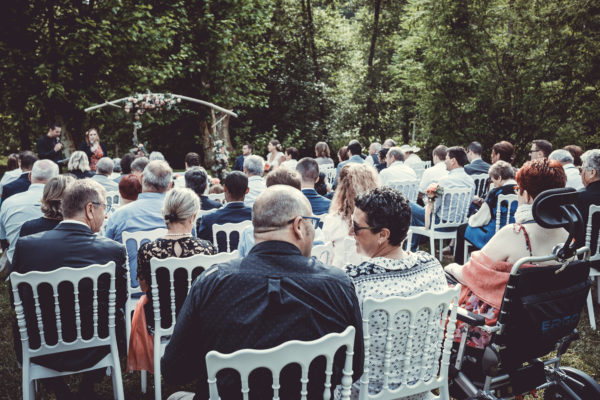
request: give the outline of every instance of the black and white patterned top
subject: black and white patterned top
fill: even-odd
[[[346,265],[346,273],[353,281],[362,311],[362,301],[368,297],[383,298],[391,296],[410,297],[425,291],[441,292],[448,287],[442,267],[436,258],[426,252],[406,253],[403,259],[391,259],[381,257],[370,259],[358,265]],[[406,311],[390,317],[383,310],[373,312],[369,319],[370,348],[369,367],[369,392],[375,394],[381,390],[383,379],[384,353],[388,320],[393,325],[391,361],[391,370],[388,378],[392,389],[400,386],[401,378],[404,372],[403,362],[404,356],[407,352],[406,344],[409,334],[410,316]],[[416,381],[421,374],[421,366],[431,356],[422,350],[422,341],[413,341],[411,371],[407,371],[410,383]],[[427,325],[428,311],[422,309],[417,316],[417,330],[412,336],[423,337],[429,334]],[[428,393],[405,397],[406,400],[428,399]],[[358,381],[353,388],[351,398],[358,399]],[[425,372],[425,376],[434,376],[438,372],[433,370]]]

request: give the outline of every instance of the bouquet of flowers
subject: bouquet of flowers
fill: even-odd
[[[147,112],[167,110],[171,110],[176,104],[181,102],[181,99],[170,94],[164,94],[160,93],[156,94],[149,93],[145,94],[136,94],[128,98],[124,106],[124,112],[133,114],[134,118],[134,128],[141,129],[140,116]]]
[[[442,196],[444,191],[442,187],[436,183],[433,183],[428,186],[426,190],[426,194],[430,201],[432,202],[437,198],[441,196]]]
[[[213,176],[220,178],[223,178],[228,167],[228,160],[229,154],[224,145],[223,140],[216,140],[214,143],[213,152],[214,160],[214,164],[211,169],[213,172]]]

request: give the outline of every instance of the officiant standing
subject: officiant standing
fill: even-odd
[[[39,159],[49,159],[58,164],[58,161],[63,159],[62,148],[63,150],[63,145],[60,140],[61,132],[61,126],[55,122],[50,127],[47,134],[39,138],[36,142],[36,147]]]

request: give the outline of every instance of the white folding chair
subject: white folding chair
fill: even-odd
[[[393,181],[388,183],[388,185],[396,189],[402,193],[405,197],[405,198],[411,202],[416,203],[419,191],[418,187],[419,183],[418,179],[413,181]]]
[[[224,250],[219,248],[217,237],[217,233],[224,232],[226,236],[226,252],[232,252],[230,241],[232,232],[237,232],[240,238],[243,230],[247,227],[252,225],[252,220],[248,220],[237,223],[214,224],[212,227],[213,233],[213,244],[218,252]]]
[[[592,255],[590,258],[591,261],[595,261],[600,260],[600,228],[595,232],[593,232],[592,225],[594,214],[600,213],[600,205],[590,205],[586,231],[586,245],[590,250]],[[588,317],[589,315],[590,324],[593,330],[596,330],[596,324],[591,289],[587,298]],[[597,294],[598,298],[597,300],[600,305],[600,271],[597,269],[592,267],[590,270],[590,278],[597,280],[598,291]],[[594,233],[597,235],[596,248],[594,249],[591,248],[591,240]]]
[[[326,364],[325,373],[326,377],[322,399],[329,400],[331,397],[331,380],[334,357],[338,349],[344,346],[346,347],[346,356],[343,371],[341,394],[341,400],[349,400],[352,381],[352,362],[354,346],[355,330],[354,326],[349,326],[341,333],[331,333],[313,341],[304,341],[292,340],[273,348],[264,350],[242,349],[230,354],[223,354],[213,350],[207,353],[206,360],[210,400],[220,400],[216,376],[218,372],[224,369],[233,369],[239,372],[241,379],[241,390],[244,400],[249,399],[249,377],[251,372],[259,368],[269,369],[273,378],[273,399],[279,399],[280,379],[280,371],[290,363],[300,364],[302,370],[301,377],[302,387],[300,395],[303,400],[307,400],[307,394],[309,367],[312,361],[316,358],[322,356],[326,357]]]
[[[419,166],[420,165],[411,165],[411,166],[415,172],[415,173],[417,177],[417,181],[419,181],[420,182],[424,173],[425,169],[424,163]]]
[[[325,181],[327,185],[332,186],[335,180],[337,174],[337,170],[334,165],[330,164],[326,164],[324,165],[320,165],[319,167],[319,171],[324,173],[325,175]]]
[[[439,389],[439,399],[449,400],[448,375],[450,356],[456,322],[457,303],[460,292],[460,284],[440,293],[426,292],[410,297],[389,297],[381,299],[366,298],[363,302],[362,308],[365,357],[364,371],[360,381],[360,400],[377,399],[391,400]],[[383,317],[387,321],[383,326],[371,320],[374,316]]]
[[[72,268],[64,267],[53,271],[41,272],[31,272],[24,274],[13,272],[10,276],[16,314],[22,345],[22,387],[24,400],[33,400],[35,396],[35,390],[34,381],[38,379],[62,376],[104,368],[110,368],[112,377],[114,398],[119,399],[124,399],[124,395],[115,330],[116,291],[115,286],[115,262],[110,262],[104,265],[95,264],[84,268]],[[96,348],[102,346],[110,346],[110,353],[93,366],[77,371],[57,371],[31,362],[33,357],[49,355],[67,351]],[[82,314],[79,296],[79,286],[82,280],[91,280],[93,288],[93,337],[83,339],[81,326]],[[30,287],[35,308],[35,315],[40,341],[39,347],[31,349],[28,334],[23,302],[19,293],[19,287],[23,284]],[[39,294],[40,285],[51,287],[54,300],[54,307],[56,318],[56,334],[57,342],[53,344],[47,342],[48,338],[55,336],[47,332],[55,329],[44,330]],[[101,275],[108,275],[110,279],[110,285],[108,289],[108,336],[99,338],[98,319],[98,295],[99,289],[98,280]],[[74,310],[76,322],[76,339],[67,342],[63,337],[63,311],[68,313]],[[59,301],[58,286],[63,282],[71,282],[73,289],[74,309],[67,305],[64,311]],[[71,285],[61,285],[62,288]],[[47,325],[51,321],[44,321]]]
[[[131,275],[129,261],[129,255],[128,253],[126,268],[127,269],[128,297],[125,306],[125,317],[126,335],[127,353],[129,350],[129,341],[131,333],[132,315],[139,299],[143,293],[139,287],[131,287]],[[158,239],[166,234],[167,230],[166,228],[157,228],[155,230],[130,232],[124,231],[122,234],[122,243],[127,247],[127,243],[129,240],[133,240],[135,244],[135,255],[136,261],[138,251],[142,244]],[[146,371],[141,371],[141,389],[143,393],[146,393],[147,383],[147,376]]]
[[[489,176],[489,174],[474,174],[476,175],[471,175],[475,183],[475,190],[474,195],[484,199],[487,194],[489,187],[487,184]]]
[[[207,195],[209,199],[216,201],[217,201],[222,204],[225,204],[226,200],[225,199],[225,194],[223,193],[212,193]]]
[[[315,258],[325,264],[330,266],[330,263],[333,259],[333,246],[332,242],[327,242],[326,244],[313,246],[311,252],[311,256]]]
[[[422,161],[423,168],[426,169],[431,167],[432,161]]]
[[[513,217],[516,211],[512,213],[512,206],[514,203],[518,203],[518,196],[515,194],[500,194],[497,200],[496,217],[495,234],[504,226],[510,222],[511,217]],[[472,244],[465,239],[464,244],[464,256],[463,260],[466,262],[469,258],[469,247]],[[508,212],[507,212],[505,221],[502,221],[501,217],[502,213],[501,205],[505,203],[507,207]]]
[[[176,305],[175,288],[174,283],[176,270],[185,270],[187,273],[187,287],[186,296],[190,289],[193,281],[192,276],[193,271],[201,268],[204,270],[215,264],[223,263],[239,257],[238,251],[230,253],[222,253],[215,255],[204,255],[200,254],[185,258],[180,258],[174,257],[163,259],[153,258],[150,260],[151,272],[151,282],[152,298],[154,314],[154,367],[155,399],[161,400],[161,379],[160,360],[163,354],[173,332],[176,321]],[[160,309],[160,296],[159,285],[156,277],[157,271],[165,269],[169,273],[170,291],[170,298],[171,324],[163,327]]]
[[[118,208],[118,207],[120,203],[120,192],[118,191],[109,191],[106,193],[106,197],[107,207],[109,211]]]
[[[456,239],[456,229],[467,221],[468,210],[473,197],[471,188],[458,188],[454,189],[445,189],[443,195],[435,199],[434,212],[438,202],[441,202],[438,215],[432,215],[431,224],[429,230],[422,226],[411,226],[412,233],[429,237],[430,241],[430,252],[435,257],[435,239],[439,239],[440,244],[439,253],[439,259],[441,260],[443,256],[443,239]],[[438,231],[445,228],[451,231]]]

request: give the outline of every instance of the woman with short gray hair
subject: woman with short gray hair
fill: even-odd
[[[154,258],[164,259],[170,257],[184,258],[199,254],[215,255],[215,247],[209,242],[192,236],[192,231],[200,205],[199,199],[195,192],[188,188],[174,188],[168,192],[165,198],[162,212],[167,228],[167,232],[163,237],[147,243],[141,246],[138,252],[138,267],[137,275],[140,287],[146,294],[140,300],[133,316],[133,323],[146,329],[132,329],[127,370],[144,370],[144,360],[153,360],[153,354],[146,354],[144,346],[137,346],[137,344],[149,340],[143,336],[154,333],[154,314],[152,298],[150,287],[151,283],[150,260]],[[166,313],[161,318],[170,318],[169,296],[162,296],[161,301],[161,316],[164,309]],[[159,286],[166,287],[169,279],[165,276],[158,275]]]

